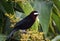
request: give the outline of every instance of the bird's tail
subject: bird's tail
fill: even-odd
[[[13,30],[7,38],[6,41],[9,41],[12,37],[14,33],[16,30]]]

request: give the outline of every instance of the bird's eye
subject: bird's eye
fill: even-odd
[[[34,13],[34,15],[38,15],[38,13]]]

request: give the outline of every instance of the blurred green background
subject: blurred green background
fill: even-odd
[[[50,41],[59,41],[59,38],[60,38],[59,34],[60,35],[60,0],[0,0],[0,41],[4,41],[14,27],[14,25],[25,17],[28,16],[32,11],[35,10],[39,12],[39,15],[35,22],[31,28],[27,30],[27,34],[25,35],[25,34],[21,34],[20,31],[17,32],[18,33],[18,36],[21,36],[21,38],[19,38],[20,39],[24,36],[24,38],[23,39],[25,39],[27,37],[27,39],[30,39],[31,41],[42,41],[42,40],[46,40],[49,41],[50,40]],[[14,36],[16,36],[17,37],[16,33]],[[35,37],[32,37],[33,36],[35,35]],[[58,38],[56,36],[59,36]],[[31,38],[28,38],[31,37]],[[31,35],[31,34],[33,34]],[[42,38],[42,37],[44,37]],[[43,39],[43,38],[45,38]],[[42,33],[42,34],[41,34]],[[23,35],[23,36],[22,36]],[[29,35],[30,35],[30,36]],[[41,37],[40,37],[41,36]],[[36,38],[35,38],[36,37]],[[18,38],[17,38],[18,39]],[[23,40],[22,40],[23,41]],[[28,40],[27,41],[28,41]]]

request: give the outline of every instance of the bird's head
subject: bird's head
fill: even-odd
[[[32,11],[30,14],[30,18],[31,16],[34,20],[39,14],[38,11]]]
[[[30,13],[31,17],[35,18],[39,15],[38,11],[33,11]]]
[[[32,11],[31,14],[35,16],[38,16],[39,15],[38,11]]]
[[[34,16],[38,16],[39,15],[38,11],[32,11],[30,14]]]

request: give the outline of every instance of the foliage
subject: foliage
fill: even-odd
[[[45,38],[48,38],[49,37],[49,39],[52,39],[54,37],[60,34],[60,1],[59,0],[0,0],[0,32],[2,34],[8,35],[11,31],[16,23],[17,22],[21,20],[25,17],[28,16],[30,14],[30,12],[32,12],[33,10],[37,10],[39,12],[39,15],[32,27],[32,28],[28,29],[33,32],[34,30],[36,31],[39,32],[39,31],[43,31]],[[34,33],[32,33],[32,36]],[[33,40],[36,39],[34,38]],[[42,30],[41,30],[42,27]],[[38,34],[38,33],[35,33]],[[38,35],[35,35],[38,36]],[[28,36],[28,34],[27,35]],[[39,28],[40,28],[40,29]],[[38,29],[39,29],[39,30]],[[23,35],[23,34],[22,34]],[[40,34],[39,34],[40,35]],[[1,35],[2,36],[2,35]],[[4,39],[4,38],[3,38]],[[2,41],[2,40],[1,41]]]

